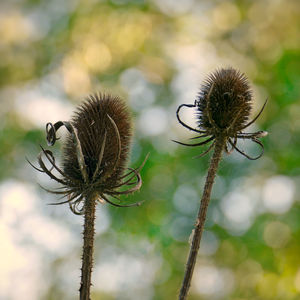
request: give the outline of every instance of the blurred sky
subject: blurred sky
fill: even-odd
[[[42,174],[38,174],[25,162],[25,155],[35,164],[40,144],[46,146],[44,130],[46,123],[70,119],[75,107],[91,93],[99,91],[119,95],[128,101],[134,120],[135,133],[130,164],[136,167],[150,151],[150,157],[142,173],[144,183],[141,192],[133,196],[132,200],[147,200],[143,206],[126,210],[112,208],[102,205],[97,208],[95,264],[93,275],[92,299],[175,299],[179,290],[189,246],[188,242],[198,208],[209,158],[198,160],[191,159],[202,149],[188,149],[172,143],[171,139],[186,141],[193,136],[177,123],[175,113],[179,104],[193,103],[206,76],[217,68],[231,66],[240,70],[248,76],[253,88],[253,116],[259,111],[265,100],[270,99],[261,117],[248,131],[267,130],[270,136],[263,139],[266,154],[258,161],[250,162],[236,153],[224,157],[217,177],[191,291],[190,299],[228,299],[232,300],[261,299],[300,299],[300,235],[299,172],[300,168],[299,41],[300,2],[296,0],[231,1],[119,0],[104,1],[90,0],[48,1],[30,0],[7,0],[0,3],[0,281],[0,300],[76,299],[79,286],[82,218],[71,214],[67,206],[46,206],[59,199],[41,190],[38,183],[46,187],[57,186]],[[182,118],[195,127],[195,111],[186,109],[182,113]],[[251,143],[243,142],[240,147],[251,154],[258,150]],[[59,162],[61,148],[57,145],[54,152]]]

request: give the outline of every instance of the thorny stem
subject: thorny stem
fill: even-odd
[[[218,137],[216,141],[213,155],[211,159],[205,184],[200,207],[195,225],[192,243],[189,254],[188,261],[186,265],[186,269],[179,296],[179,300],[183,300],[187,299],[187,295],[190,287],[191,282],[199,248],[205,221],[212,188],[218,167],[220,161],[222,156],[222,152],[225,146],[225,139],[222,137]]]
[[[90,296],[91,276],[93,264],[94,237],[95,233],[94,225],[95,221],[96,199],[91,195],[87,195],[85,199],[84,225],[83,238],[84,242],[83,249],[82,263],[81,276],[81,283],[79,291],[80,291],[80,300],[90,300]]]

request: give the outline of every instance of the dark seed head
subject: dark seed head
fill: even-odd
[[[198,124],[200,128],[215,136],[222,135],[234,136],[237,132],[241,131],[248,121],[251,109],[251,101],[252,95],[247,78],[240,72],[232,68],[218,70],[208,76],[201,88],[199,96],[196,102],[198,117]]]
[[[67,197],[68,200],[52,204],[61,204],[68,203],[72,212],[76,214],[84,214],[87,201],[97,199],[101,202],[106,202],[114,206],[123,207],[138,206],[142,202],[127,204],[123,205],[110,200],[107,196],[120,200],[118,196],[131,194],[140,189],[142,184],[142,179],[139,172],[145,163],[147,156],[142,164],[137,168],[126,168],[126,162],[129,152],[131,136],[131,120],[129,112],[124,102],[117,97],[102,94],[98,94],[90,97],[80,106],[71,121],[59,121],[53,124],[48,122],[46,126],[47,141],[49,146],[53,146],[57,140],[57,131],[63,126],[67,129],[68,133],[64,146],[62,161],[62,168],[57,165],[53,153],[49,150],[43,148],[38,157],[39,168],[29,162],[37,171],[47,174],[49,177],[62,185],[59,190],[53,190],[45,189],[46,191]],[[45,163],[45,159],[50,166]],[[60,177],[56,176],[60,173]]]
[[[125,104],[120,98],[102,94],[92,96],[79,107],[72,119],[71,123],[77,131],[78,138],[80,142],[85,165],[89,182],[95,181],[101,177],[105,180],[100,183],[105,187],[116,185],[124,170],[129,151],[132,132],[130,114]],[[70,133],[64,146],[63,157],[63,169],[66,175],[73,179],[84,181],[80,168],[78,159],[77,148]],[[99,165],[99,157],[101,157],[101,164]]]

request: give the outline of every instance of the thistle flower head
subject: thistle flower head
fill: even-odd
[[[126,164],[129,152],[131,138],[132,134],[130,114],[125,104],[120,98],[102,94],[92,96],[80,105],[70,122],[60,121],[54,124],[50,123],[46,124],[46,129],[48,145],[53,146],[57,139],[57,130],[64,125],[68,131],[68,135],[63,148],[62,167],[57,166],[53,153],[49,150],[43,148],[38,157],[40,168],[37,168],[30,163],[35,169],[46,174],[53,179],[62,185],[62,190],[45,190],[69,198],[65,201],[53,204],[69,203],[71,210],[76,214],[84,214],[84,202],[87,197],[92,195],[100,201],[105,201],[115,206],[128,206],[139,205],[140,203],[125,205],[118,204],[113,202],[107,198],[108,195],[118,199],[119,195],[130,194],[140,189],[142,182],[139,172],[144,163],[138,169],[128,168],[126,172]],[[51,165],[51,169],[47,167],[43,160],[44,155]],[[129,187],[119,192],[119,187]]]
[[[208,76],[201,87],[201,90],[194,104],[183,104],[179,106],[176,113],[179,123],[188,129],[201,134],[193,139],[208,138],[198,143],[192,144],[188,144],[174,141],[182,145],[189,146],[200,146],[211,142],[209,148],[198,157],[202,156],[209,152],[214,146],[217,139],[222,139],[225,143],[225,152],[230,153],[235,150],[249,159],[258,159],[263,153],[264,149],[262,144],[258,139],[267,135],[266,131],[260,131],[253,133],[246,133],[242,131],[255,122],[262,112],[265,106],[267,101],[264,104],[260,112],[252,121],[248,122],[252,104],[252,93],[250,89],[249,83],[245,75],[232,68],[225,69],[220,69]],[[260,146],[262,151],[257,157],[251,157],[237,147],[237,140],[241,138],[244,139],[249,139]],[[198,128],[193,128],[182,121],[179,115],[180,110],[184,107],[196,108],[198,124]]]

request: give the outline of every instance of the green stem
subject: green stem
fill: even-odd
[[[79,291],[80,291],[80,300],[90,300],[91,272],[92,274],[93,262],[94,240],[95,231],[94,227],[95,219],[96,201],[94,197],[90,196],[86,196],[85,201],[84,225],[83,238],[84,242],[83,249],[82,263],[81,276],[81,283]]]
[[[199,248],[205,221],[212,188],[220,160],[221,160],[222,154],[225,144],[225,138],[221,137],[217,139],[216,138],[216,142],[213,155],[211,159],[205,184],[200,207],[195,225],[193,238],[192,243],[189,254],[188,261],[186,265],[186,269],[179,296],[179,300],[183,300],[187,299],[187,295],[190,287],[191,282]]]

